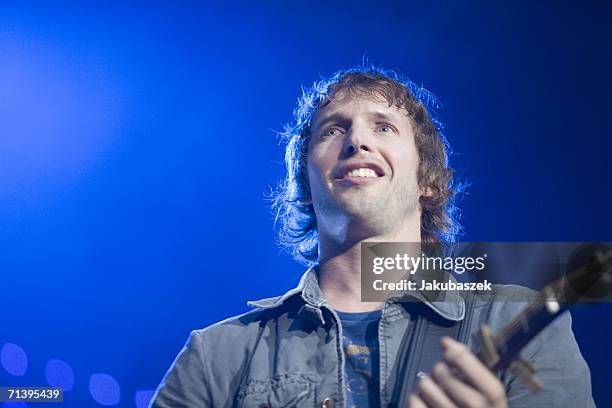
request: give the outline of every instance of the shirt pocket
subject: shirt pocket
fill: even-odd
[[[241,386],[238,392],[235,406],[239,408],[289,408],[314,407],[316,399],[315,392],[315,385],[313,381],[309,376],[300,374],[286,374],[284,375],[278,375],[271,380],[263,380],[251,379]]]

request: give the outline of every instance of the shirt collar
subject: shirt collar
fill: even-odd
[[[280,306],[288,299],[299,294],[303,301],[311,307],[318,309],[327,304],[318,283],[317,270],[317,265],[309,268],[302,276],[297,287],[290,290],[281,296],[253,301],[249,301],[247,304],[252,307],[267,309],[275,308]],[[411,291],[406,294],[425,304],[436,313],[447,320],[456,321],[462,320],[465,316],[465,303],[460,294],[456,291],[448,291],[444,293],[444,300],[440,301],[429,301],[420,291]],[[388,301],[404,302],[415,301],[413,300],[404,300],[397,298]]]

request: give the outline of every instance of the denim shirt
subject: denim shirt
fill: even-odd
[[[342,348],[342,329],[338,316],[326,301],[319,287],[316,270],[311,267],[303,276],[298,286],[281,296],[248,303],[254,310],[199,330],[194,330],[161,382],[149,407],[344,407],[346,398],[344,379],[344,354]],[[565,313],[538,335],[523,351],[522,355],[534,364],[537,376],[544,384],[544,390],[535,395],[510,372],[503,372],[498,376],[505,386],[510,407],[592,407],[590,371],[580,352],[571,329],[570,313]],[[380,378],[381,407],[388,406],[395,383],[396,360],[403,335],[413,322],[404,303],[390,298],[384,305],[379,326]],[[479,301],[474,305],[471,332],[477,331],[481,324],[487,323],[494,332],[498,331],[526,306],[528,302],[495,300],[511,298],[513,293],[530,290],[512,285],[494,285],[494,292],[488,301]],[[422,301],[438,315],[453,322],[463,320],[466,308],[461,297],[450,293],[441,303]],[[477,347],[473,335],[468,344],[473,350]]]

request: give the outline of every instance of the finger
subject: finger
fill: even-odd
[[[487,406],[487,400],[482,394],[470,386],[455,377],[447,364],[440,362],[435,365],[432,371],[432,377],[439,386],[444,390],[451,400],[460,406],[470,406],[483,407]]]
[[[442,344],[444,352],[444,359],[450,366],[454,367],[460,371],[476,389],[483,393],[489,401],[498,401],[505,398],[505,390],[502,384],[498,379],[471,351],[467,346],[452,339],[445,336],[442,340]]]
[[[452,408],[456,406],[446,394],[430,377],[425,375],[420,380],[418,386],[418,392],[421,399],[426,403],[428,407],[443,408]]]
[[[427,408],[426,404],[423,401],[420,397],[415,394],[411,394],[408,399],[406,406],[406,407],[411,408]]]

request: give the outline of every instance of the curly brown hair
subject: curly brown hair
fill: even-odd
[[[285,155],[286,177],[281,181],[272,197],[272,207],[275,212],[275,225],[279,220],[278,243],[289,251],[298,262],[311,265],[317,263],[319,241],[315,214],[310,197],[310,188],[306,173],[306,167],[311,121],[318,109],[326,105],[341,91],[345,95],[383,99],[391,106],[403,109],[412,120],[415,133],[415,142],[420,160],[417,177],[420,188],[430,187],[432,194],[419,198],[422,209],[421,222],[421,241],[426,242],[454,242],[462,230],[458,220],[458,211],[455,205],[457,195],[466,185],[453,183],[453,169],[449,167],[450,146],[442,133],[442,124],[436,117],[434,110],[438,107],[438,100],[432,93],[394,72],[373,66],[361,67],[338,71],[329,78],[318,81],[309,89],[304,89],[294,112],[294,121],[286,125],[281,135],[286,145]]]

